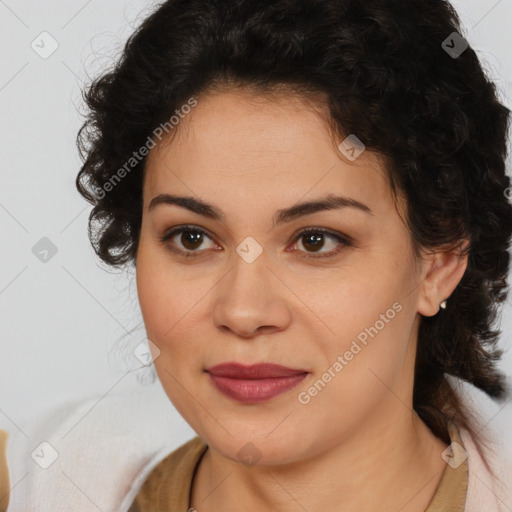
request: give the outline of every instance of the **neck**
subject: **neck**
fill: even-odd
[[[431,501],[442,477],[445,467],[441,454],[446,446],[442,441],[435,437],[417,415],[395,398],[393,414],[389,414],[389,404],[369,422],[346,438],[314,457],[285,465],[248,467],[238,462],[226,458],[209,448],[201,460],[192,487],[190,506],[202,512],[209,512],[243,509],[248,512],[271,510],[278,512],[302,508],[311,512],[370,510],[399,510],[403,512],[423,512]]]

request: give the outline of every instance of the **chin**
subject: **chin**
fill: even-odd
[[[231,432],[233,437],[224,432],[221,435],[217,432],[211,436],[201,436],[209,446],[225,458],[246,465],[247,467],[258,466],[275,466],[289,464],[301,460],[304,447],[303,442],[303,433],[299,433],[295,436],[285,435],[267,435],[275,425],[259,436],[248,435],[246,430],[241,429],[240,433]],[[299,447],[301,449],[301,453],[297,452]]]

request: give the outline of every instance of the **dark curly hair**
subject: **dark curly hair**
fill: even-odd
[[[446,249],[460,246],[461,240],[469,240],[467,270],[448,302],[448,308],[433,317],[423,317],[420,324],[413,399],[414,409],[437,436],[449,443],[446,427],[451,418],[472,432],[471,415],[449,375],[472,384],[497,400],[506,396],[505,378],[495,367],[502,352],[496,347],[500,330],[494,330],[499,304],[506,300],[510,240],[512,232],[512,207],[506,196],[510,181],[505,172],[510,111],[499,100],[494,83],[486,76],[471,45],[456,56],[447,50],[465,42],[457,13],[447,0],[393,0],[168,0],[157,7],[130,36],[122,54],[112,68],[93,81],[84,94],[89,113],[76,139],[83,164],[75,182],[81,195],[94,206],[89,218],[89,237],[98,256],[112,267],[135,263],[142,218],[142,193],[145,157],[133,160],[134,151],[154,139],[155,129],[195,96],[217,87],[246,87],[256,94],[277,91],[284,87],[306,97],[323,94],[328,107],[330,125],[336,134],[356,134],[367,148],[383,155],[393,195],[403,194],[407,204],[407,221],[416,255],[420,249]]]

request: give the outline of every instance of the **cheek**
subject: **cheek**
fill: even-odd
[[[352,324],[346,328],[355,335],[342,334],[328,344],[324,342],[325,364],[318,365],[313,378],[300,389],[299,403],[304,405],[302,418],[307,422],[312,416],[330,426],[325,431],[326,436],[331,435],[335,438],[339,433],[339,426],[343,425],[348,429],[364,423],[364,418],[372,415],[378,408],[395,400],[398,395],[405,402],[406,396],[401,397],[402,379],[408,379],[404,371],[408,357],[408,340],[406,334],[406,322],[403,309],[380,330],[374,326],[375,320],[367,328]],[[340,330],[346,327],[339,322]]]
[[[201,368],[197,359],[199,351],[190,341],[193,324],[199,321],[193,316],[196,311],[192,306],[199,300],[189,287],[184,287],[185,280],[178,279],[158,253],[149,247],[140,246],[138,254],[136,276],[138,297],[147,336],[158,348],[157,358],[153,352],[155,369],[162,386],[174,405],[185,418],[195,424],[198,420],[193,417],[194,408],[187,393],[182,389],[193,390]]]
[[[138,287],[139,302],[147,335],[162,351],[165,347],[169,349],[179,348],[174,340],[183,338],[184,331],[193,319],[193,315],[190,311],[193,305],[189,305],[189,300],[183,300],[187,295],[174,283],[167,284],[165,280],[158,278],[153,268],[150,273],[141,272]],[[182,342],[181,346],[188,346]]]
[[[159,252],[141,238],[137,256],[136,278],[138,299],[148,337],[159,344],[166,339],[166,334],[176,323],[180,315],[182,306],[179,297],[184,294],[179,288],[179,282],[168,269]]]
[[[391,264],[385,272],[382,265],[375,271],[370,265],[365,272],[352,272],[339,279],[331,279],[322,286],[322,293],[312,293],[303,301],[315,305],[313,309],[319,319],[312,318],[319,328],[318,334],[311,333],[323,353],[322,364],[316,366],[316,376],[328,383],[330,399],[337,395],[337,401],[356,402],[368,394],[370,389],[375,396],[395,382],[407,361],[411,331],[412,305],[413,296],[410,292],[411,280],[403,273],[391,272]],[[308,291],[303,287],[303,298]]]
[[[159,279],[160,272],[158,267],[151,264],[151,260],[144,253],[138,257],[136,274],[138,298],[145,326],[149,334],[155,331],[160,331],[161,327],[168,319],[161,315],[166,310],[165,301],[169,300],[162,294],[164,287],[162,284],[162,279]]]
[[[165,256],[165,252],[150,246],[141,245],[139,249],[136,274],[138,298],[147,336],[161,351],[155,363],[157,371],[159,365],[169,369],[174,374],[178,373],[182,375],[186,373],[185,369],[192,367],[180,363],[192,360],[202,353],[197,345],[202,338],[195,335],[200,325],[204,324],[204,304],[205,285],[194,281],[189,274],[184,274],[177,265],[171,267],[168,260]]]
[[[385,337],[398,327],[405,303],[411,300],[410,283],[405,275],[393,272],[389,269],[384,270],[382,264],[376,273],[370,264],[361,269],[351,268],[349,272],[331,273],[319,279],[317,275],[309,281],[303,278],[300,283],[294,284],[294,291],[309,308],[312,324],[318,324],[318,334],[324,334],[326,347],[331,346],[337,350],[341,350],[354,339],[358,337],[362,343],[373,334],[380,338]]]

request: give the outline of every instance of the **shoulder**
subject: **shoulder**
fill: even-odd
[[[469,432],[459,427],[460,437],[467,455],[468,467],[468,482],[465,512],[480,512],[484,509],[488,512],[505,512],[512,503],[510,483],[512,476],[512,470],[510,463],[500,459],[495,449],[484,449],[481,453]]]
[[[148,463],[154,460],[161,460],[193,432],[182,420],[178,412],[173,408],[164,392],[157,386],[144,389],[139,388],[124,390],[118,394],[111,393],[69,402],[47,411],[16,428],[12,425],[8,428],[7,461],[13,487],[10,498],[9,509],[13,512],[24,511],[83,512],[91,510],[91,501],[104,512],[115,510],[121,512],[127,495],[133,495],[131,485]]]
[[[151,464],[141,472],[141,478],[139,478],[139,488],[128,512],[143,512],[157,508],[163,510],[169,508],[175,510],[188,508],[188,499],[194,473],[199,461],[207,449],[205,442],[197,436],[185,443],[168,455],[161,461],[155,465]]]

